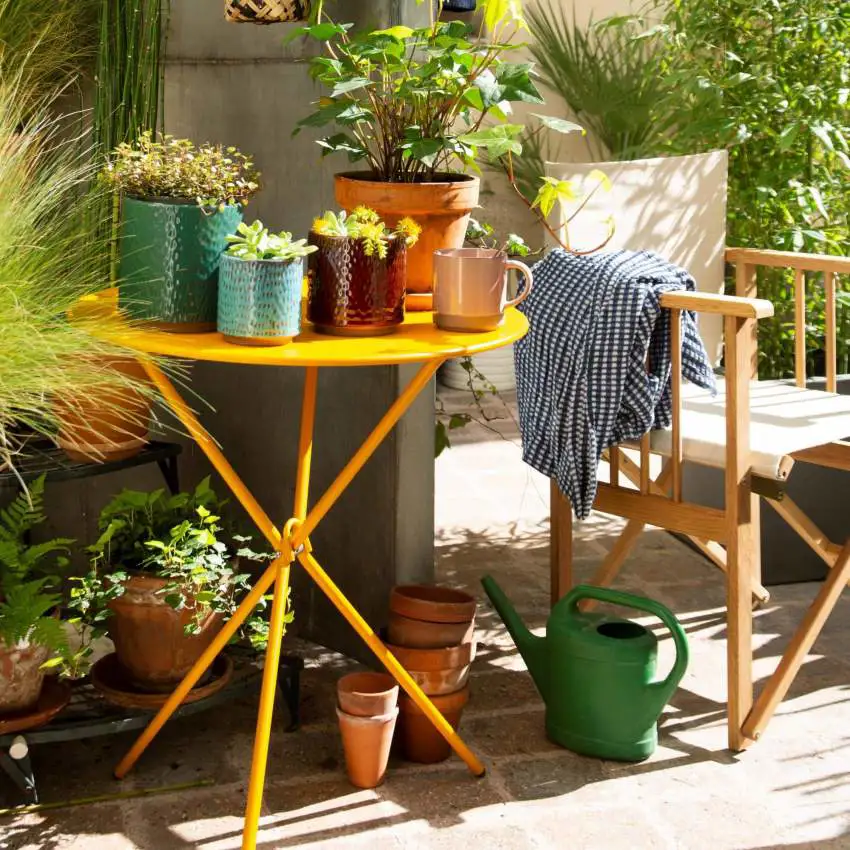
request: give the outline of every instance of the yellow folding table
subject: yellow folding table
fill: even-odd
[[[510,308],[501,327],[496,332],[465,334],[437,330],[429,313],[410,313],[401,327],[391,335],[372,337],[335,337],[318,335],[308,326],[290,345],[268,348],[228,344],[220,334],[175,334],[124,325],[117,321],[107,333],[110,340],[135,350],[141,363],[169,406],[211,462],[273,548],[279,553],[193,668],[188,673],[115,769],[116,778],[123,778],[265,594],[274,589],[243,835],[243,850],[254,850],[256,845],[291,564],[297,560],[477,777],[484,774],[485,768],[328,575],[311,552],[310,535],[445,360],[499,348],[521,338],[528,331],[525,316]],[[280,531],[259,505],[204,427],[151,356],[162,356],[248,365],[304,368],[306,372],[302,405],[293,515]],[[318,374],[321,367],[383,366],[419,362],[419,370],[320,499],[308,510],[308,501]]]

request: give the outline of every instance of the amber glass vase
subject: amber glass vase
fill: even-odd
[[[386,256],[382,258],[375,253],[367,256],[362,240],[348,237],[322,235],[311,233],[308,241],[319,249],[309,256],[308,276],[309,282],[308,319],[318,332],[339,335],[378,335],[390,333],[403,322],[407,258],[406,246],[403,239],[393,237],[388,240]]]

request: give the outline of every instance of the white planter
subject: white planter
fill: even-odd
[[[472,357],[473,367],[487,379],[486,384],[476,377],[474,370],[471,374],[473,389],[487,391],[492,384],[499,392],[510,391],[516,389],[516,380],[514,368],[514,348],[513,344],[477,355]],[[439,371],[439,380],[444,386],[455,389],[469,389],[470,374],[463,368],[459,359],[446,361]]]

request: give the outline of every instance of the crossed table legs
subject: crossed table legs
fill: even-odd
[[[141,364],[170,407],[189,432],[278,555],[255,584],[236,611],[116,767],[115,777],[123,778],[258,603],[274,584],[274,591],[256,731],[242,845],[243,850],[255,850],[264,783],[291,565],[297,560],[421,710],[476,776],[484,776],[485,768],[407,672],[386,647],[313,556],[309,536],[439,368],[440,360],[427,361],[421,368],[313,508],[308,511],[308,499],[318,373],[318,366],[307,367],[302,407],[293,517],[279,531],[235,472],[225,456],[161,370],[150,359],[140,356]]]

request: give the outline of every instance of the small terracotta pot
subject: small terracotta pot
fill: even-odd
[[[0,640],[0,716],[27,711],[37,703],[43,686],[44,676],[41,666],[47,659],[50,653],[45,647],[38,645],[31,645],[23,647],[9,647]]]
[[[447,647],[471,642],[474,634],[474,621],[459,623],[438,623],[412,619],[391,610],[387,630],[387,635],[389,642],[398,646],[429,649]]]
[[[399,703],[399,734],[402,754],[407,760],[422,763],[435,763],[447,759],[451,752],[451,747],[426,716],[408,696],[402,694]],[[464,707],[469,700],[469,688],[467,686],[455,693],[431,698],[433,703],[454,730],[458,727]]]
[[[374,672],[356,672],[345,676],[340,679],[337,686],[339,708],[350,715],[366,717],[385,715],[396,709],[399,689],[393,678],[389,674]]]
[[[112,369],[116,374],[115,382],[93,390],[84,397],[69,399],[56,399],[54,410],[59,423],[57,442],[72,461],[79,462],[101,462],[122,460],[138,454],[147,443],[151,411],[150,401],[140,389],[136,389],[126,378],[130,378],[141,386],[149,381],[142,367],[133,357],[103,358],[102,367],[105,373]]]
[[[369,717],[354,716],[337,708],[337,712],[345,757],[348,778],[353,785],[360,788],[375,788],[383,782],[389,757],[393,735],[400,710],[396,707],[388,714]]]
[[[427,695],[443,695],[453,693],[464,687],[468,679],[471,662],[474,656],[474,644],[468,643],[452,647],[431,649],[414,649],[387,644],[387,648],[391,651]]]
[[[195,615],[195,605],[188,605],[179,612],[166,603],[161,592],[168,582],[158,577],[139,575],[128,579],[122,596],[109,603],[112,615],[107,622],[109,635],[114,643],[117,656],[133,684],[143,690],[154,692],[169,692],[185,675],[212,641],[223,625],[223,619],[219,613],[209,612],[202,624],[200,634],[187,635],[183,629]]]
[[[391,593],[390,604],[391,611],[409,618],[434,623],[469,623],[475,618],[476,602],[472,596],[462,591],[439,586],[423,585],[402,585],[394,588]]]

